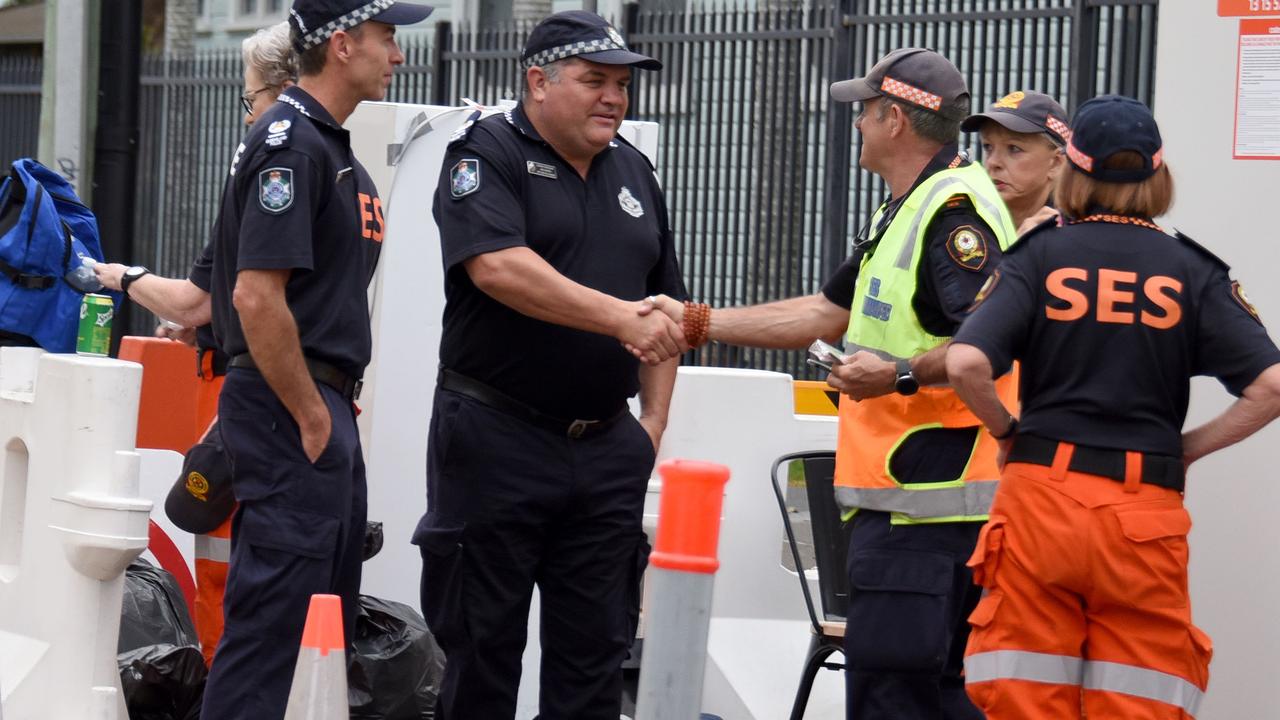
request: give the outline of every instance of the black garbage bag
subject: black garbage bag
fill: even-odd
[[[199,643],[186,603],[174,577],[167,571],[139,558],[126,569],[120,633],[117,652],[122,653],[144,647],[165,644],[177,647],[188,646],[198,647]]]
[[[419,612],[406,605],[361,595],[356,619],[353,656],[349,665],[348,684],[351,720],[432,720],[443,674],[444,656]]]
[[[138,648],[118,655],[118,664],[125,703],[131,720],[199,720],[203,694],[208,672],[201,651],[195,646],[176,647],[167,643]]]
[[[198,720],[207,673],[192,620],[177,582],[169,572],[138,558],[126,570],[117,661],[126,706],[131,720]]]

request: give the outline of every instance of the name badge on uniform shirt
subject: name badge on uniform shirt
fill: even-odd
[[[556,167],[552,165],[531,161],[527,161],[526,166],[528,174],[550,179],[558,179],[558,173]]]

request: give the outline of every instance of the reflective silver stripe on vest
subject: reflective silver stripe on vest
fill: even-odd
[[[1204,693],[1188,680],[1171,674],[1131,665],[1101,661],[1085,661],[1077,657],[1024,651],[1002,650],[974,654],[965,658],[965,679],[969,684],[1002,680],[1019,680],[1064,685],[1081,686],[1086,690],[1124,694],[1164,703],[1177,707],[1194,717],[1198,712]]]
[[[231,541],[227,538],[222,538],[205,535],[195,535],[195,558],[199,560],[207,560],[225,563],[229,563],[231,552]]]
[[[873,354],[883,360],[895,363],[901,360],[910,360],[910,358],[901,358],[883,350],[846,341],[844,345],[844,349],[847,354],[852,354],[859,351],[865,351]]]
[[[998,480],[969,480],[964,485],[930,489],[882,488],[858,488],[838,486],[834,489],[837,501],[842,507],[902,513],[914,518],[963,517],[988,515],[998,484]]]
[[[1194,718],[1198,712],[1204,693],[1188,680],[1171,674],[1126,664],[1098,661],[1088,661],[1085,668],[1083,685],[1086,690],[1120,693],[1156,701],[1179,707]]]
[[[1004,650],[973,654],[964,659],[965,683],[977,683],[998,680],[1012,679],[1063,685],[1081,685],[1083,660],[1078,657],[1023,651]]]
[[[938,182],[930,191],[920,206],[920,210],[914,216],[904,244],[895,263],[898,268],[906,270],[910,269],[915,247],[917,243],[921,222],[934,216],[927,212],[933,201],[939,194],[957,185],[962,186],[969,191],[969,197],[982,205],[983,209],[992,214],[999,216],[1000,210],[993,206],[989,201],[960,178],[948,178]],[[999,232],[994,228],[992,232]]]

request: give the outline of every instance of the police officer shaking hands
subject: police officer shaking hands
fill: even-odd
[[[617,134],[627,110],[632,69],[658,70],[660,62],[630,51],[621,35],[601,17],[580,10],[553,14],[533,29],[522,54],[527,88],[521,103],[507,113],[467,122],[448,147],[433,207],[443,246],[446,306],[427,462],[427,511],[413,535],[423,558],[422,603],[424,616],[448,658],[435,717],[441,720],[498,720],[514,717],[532,589],[540,588],[542,661],[539,698],[542,719],[615,720],[620,716],[622,663],[636,630],[639,579],[649,552],[641,524],[644,495],[665,424],[680,351],[688,349],[680,328],[662,313],[637,314],[646,295],[685,296],[663,197],[648,160]],[[639,392],[640,420],[629,413],[627,399]]]
[[[299,54],[299,80],[257,119],[233,161],[212,240],[211,302],[215,341],[232,358],[219,403],[225,447],[232,460],[234,494],[238,501],[224,606],[226,623],[205,691],[202,716],[208,720],[258,720],[283,717],[310,595],[329,592],[342,596],[346,638],[351,639],[359,587],[366,514],[365,474],[352,401],[372,348],[366,293],[382,241],[382,206],[370,177],[351,153],[348,133],[340,126],[362,100],[382,100],[395,66],[405,61],[395,41],[395,26],[423,21],[432,8],[384,0],[296,0],[290,12],[293,46]]]

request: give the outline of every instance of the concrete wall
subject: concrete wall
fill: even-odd
[[[1227,261],[1276,337],[1280,337],[1280,284],[1274,280],[1280,265],[1280,233],[1274,210],[1280,185],[1280,161],[1232,160],[1238,19],[1216,17],[1216,2],[1161,2],[1157,61],[1156,114],[1166,146],[1166,158],[1175,174],[1177,197],[1172,213],[1159,222],[1179,228]],[[1193,465],[1186,499],[1196,525],[1192,533],[1191,587],[1195,621],[1215,639],[1216,652],[1209,691],[1199,719],[1214,720],[1276,717],[1275,672],[1280,666],[1280,555],[1277,551],[1277,516],[1280,512],[1280,485],[1275,468],[1280,446],[1280,426],[1274,425],[1246,442]],[[1227,406],[1231,399],[1215,381],[1200,380],[1194,386],[1188,426],[1204,422]]]

